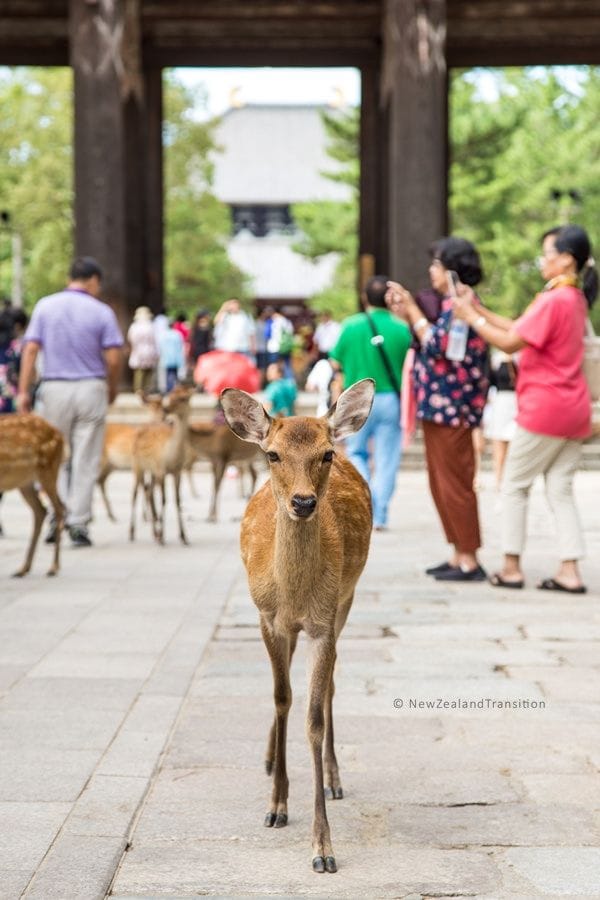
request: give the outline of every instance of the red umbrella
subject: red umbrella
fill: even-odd
[[[218,396],[225,388],[232,387],[241,389],[251,393],[258,391],[261,385],[261,378],[259,370],[247,357],[239,353],[223,351],[211,351],[199,356],[194,372],[194,382],[202,385],[205,391]]]

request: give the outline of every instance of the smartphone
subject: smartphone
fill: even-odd
[[[460,282],[460,280],[456,272],[452,270],[448,270],[448,276],[449,292],[452,297],[457,297],[457,288]]]

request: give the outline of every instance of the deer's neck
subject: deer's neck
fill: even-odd
[[[168,458],[171,463],[178,462],[181,457],[182,460],[184,453],[185,443],[188,426],[189,413],[175,415],[172,427],[172,433],[166,449]]]
[[[288,596],[299,596],[314,583],[319,581],[322,564],[321,537],[321,525],[318,513],[311,521],[294,521],[283,511],[278,508],[276,520],[274,558],[276,578]]]

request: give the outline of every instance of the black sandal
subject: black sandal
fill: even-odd
[[[585,585],[580,585],[574,588],[570,588],[564,585],[552,578],[545,579],[537,585],[537,589],[541,590],[563,592],[574,594],[583,594],[587,592],[587,589]]]
[[[511,581],[504,579],[499,573],[495,573],[490,576],[489,581],[492,586],[513,589],[523,589],[525,584],[523,579],[516,581]]]

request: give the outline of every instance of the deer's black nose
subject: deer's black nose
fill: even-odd
[[[292,507],[297,516],[308,517],[314,510],[317,503],[317,499],[314,495],[308,496],[294,495],[292,498]]]

